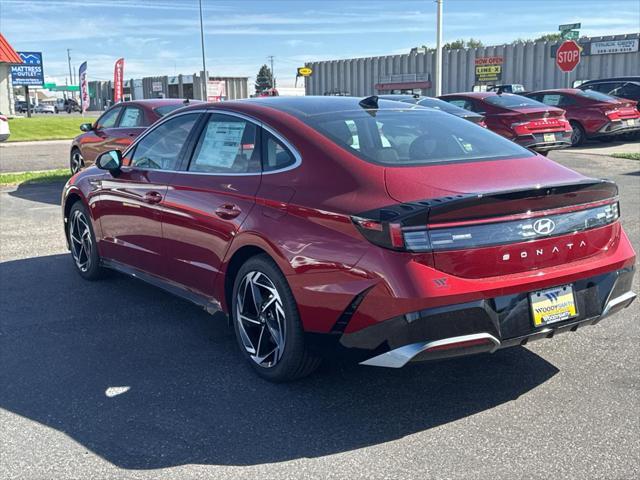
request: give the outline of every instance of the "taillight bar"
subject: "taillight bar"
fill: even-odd
[[[619,217],[619,205],[617,201],[578,210],[563,211],[551,214],[506,220],[494,219],[490,222],[486,220],[454,226],[432,225],[406,225],[357,217],[351,218],[365,238],[373,243],[386,248],[415,252],[431,252],[449,250],[476,248],[527,241],[567,234],[599,227],[615,222]]]

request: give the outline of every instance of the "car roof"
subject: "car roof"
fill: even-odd
[[[115,105],[138,105],[150,108],[155,108],[166,105],[170,105],[183,104],[186,106],[193,103],[202,104],[203,102],[199,100],[190,100],[185,104],[185,99],[181,98],[164,98],[162,99],[144,99],[121,102]]]
[[[577,94],[581,94],[581,90],[580,90],[576,88],[556,88],[558,89],[553,89],[537,90],[532,92],[528,92],[527,91],[526,96],[528,96],[532,94],[547,93],[554,93]]]
[[[640,82],[640,76],[628,76],[624,77],[615,77],[599,79],[584,81],[580,86],[589,84],[604,83],[624,81]]]
[[[340,112],[366,109],[358,103],[366,97],[335,96],[294,96],[290,97],[263,97],[230,101],[211,103],[206,104],[207,108],[235,109],[233,107],[259,106],[266,107],[303,117]],[[415,109],[416,105],[400,102],[394,100],[378,99],[378,110],[408,110]],[[202,108],[202,104],[190,106],[189,109]],[[427,108],[418,106],[417,108]]]
[[[453,93],[442,95],[441,98],[444,97],[458,96],[465,97],[469,97],[473,98],[482,99],[493,96],[497,96],[499,94],[496,92],[456,92],[458,93]],[[506,92],[500,95],[515,95]]]

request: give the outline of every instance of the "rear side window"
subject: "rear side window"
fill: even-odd
[[[179,108],[180,108],[186,105],[179,103],[181,104],[167,105],[155,108],[154,110],[158,115],[163,116],[168,114]]]
[[[264,172],[278,170],[294,165],[296,160],[292,152],[279,140],[273,135],[265,130],[263,130],[264,154],[263,168]]]
[[[199,117],[199,112],[177,116],[167,121],[152,130],[139,141],[134,150],[130,164],[133,167],[148,169],[169,170],[176,170],[180,162],[183,149],[193,127]]]
[[[259,173],[261,169],[259,149],[257,147],[257,139],[258,127],[254,124],[239,118],[220,114],[212,114],[200,137],[189,167],[188,171],[219,174]]]
[[[144,122],[142,110],[136,107],[125,107],[125,108],[119,123],[119,127],[124,128],[129,128],[138,127],[142,126]]]
[[[371,115],[370,111],[362,110],[341,112],[304,117],[302,119],[337,144],[367,161],[392,166],[425,165],[429,164],[533,156],[530,151],[490,131],[461,118],[431,109],[423,108],[406,110],[380,110]]]

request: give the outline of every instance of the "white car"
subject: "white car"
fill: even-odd
[[[38,104],[34,109],[34,112],[39,113],[49,113],[53,114],[58,113],[57,107],[53,105],[42,104]]]
[[[5,116],[0,113],[0,142],[4,142],[5,141],[9,138],[10,134],[9,123],[7,117]]]

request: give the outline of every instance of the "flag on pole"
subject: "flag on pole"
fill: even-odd
[[[83,115],[88,109],[90,101],[89,97],[87,75],[87,62],[85,61],[80,65],[79,70],[79,82],[81,105],[81,110]]]
[[[124,58],[121,58],[116,61],[114,69],[114,93],[113,98],[115,103],[119,102],[123,100],[123,78],[124,62]]]

